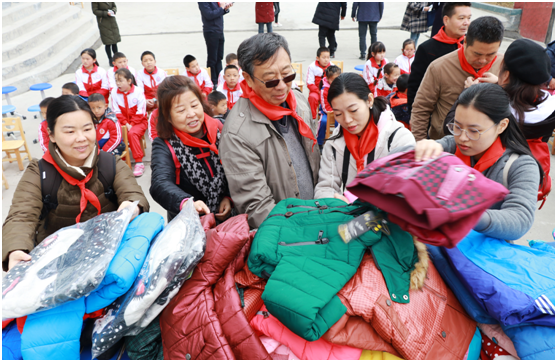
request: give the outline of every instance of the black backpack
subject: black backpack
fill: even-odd
[[[63,178],[54,166],[42,159],[38,162],[40,173],[41,187],[43,203],[43,208],[39,220],[46,219],[50,211],[54,210],[58,206],[57,197],[57,193]],[[99,153],[98,170],[98,178],[103,185],[105,197],[111,201],[117,203],[116,195],[113,188],[113,184],[116,172],[116,161],[113,154],[102,151]],[[45,230],[47,227],[47,222],[45,222]]]

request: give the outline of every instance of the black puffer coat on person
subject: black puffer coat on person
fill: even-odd
[[[331,29],[335,30],[339,30],[340,18],[346,16],[347,2],[319,2],[316,9],[312,22],[313,23]]]

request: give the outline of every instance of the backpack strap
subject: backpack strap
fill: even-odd
[[[179,185],[180,183],[180,168],[181,166],[178,160],[174,150],[173,148],[168,141],[169,140],[165,140],[165,142],[167,145],[170,151],[174,162],[175,168],[176,180],[176,184]]]
[[[517,153],[513,153],[509,158],[507,161],[503,170],[503,186],[508,189],[508,174],[512,165],[514,162],[519,156]]]
[[[346,146],[344,152],[343,162],[342,167],[342,178],[341,176],[342,184],[342,191],[346,190],[346,186],[348,175],[349,166],[350,158],[350,153],[348,147],[349,146]]]
[[[58,206],[57,199],[57,193],[63,178],[62,177],[53,165],[47,162],[43,158],[38,162],[40,173],[41,192],[42,194],[43,206],[39,220],[47,219],[48,213],[53,210]],[[44,227],[46,230],[47,226],[47,222],[45,222]]]
[[[113,186],[114,181],[116,173],[116,163],[115,156],[111,153],[100,151],[99,155],[98,170],[98,178],[103,185],[105,196],[112,202],[117,203],[117,198]]]
[[[398,127],[393,133],[392,132],[388,139],[387,148],[388,146],[388,148],[389,153],[391,149],[391,145],[394,139],[394,137],[396,134],[402,127]]]

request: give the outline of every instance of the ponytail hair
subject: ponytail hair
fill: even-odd
[[[323,85],[323,78],[327,78],[327,79],[333,75],[337,74],[341,74],[341,68],[335,65],[330,65],[332,66],[327,67],[324,72],[324,76],[321,80],[319,85],[319,89],[322,89]]]
[[[369,60],[373,55],[373,53],[384,52],[386,51],[386,47],[385,46],[382,42],[378,41],[374,43],[369,46],[366,60]]]
[[[370,92],[369,88],[366,82],[362,77],[355,73],[343,73],[333,81],[329,89],[327,100],[330,104],[337,97],[345,93],[352,93],[365,102],[368,101]],[[373,106],[370,111],[370,120],[372,119],[377,124],[381,115],[381,113],[387,109],[388,101],[383,97],[376,97],[374,100]],[[331,140],[342,137],[343,133],[342,126],[338,135],[328,139]]]
[[[93,61],[94,59],[94,64],[97,66],[99,66],[96,55],[96,51],[95,50],[90,48],[85,48],[80,54],[80,56],[84,54],[87,54],[92,57]]]
[[[126,68],[120,68],[122,69],[118,69],[115,73],[115,76],[121,76],[128,80],[131,80],[133,85],[137,86],[137,84],[134,75]]]

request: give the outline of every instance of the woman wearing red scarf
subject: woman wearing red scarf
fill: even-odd
[[[112,185],[108,185],[114,192],[115,198],[106,195],[104,185],[98,177],[99,171],[114,168],[110,155],[98,150],[94,123],[95,117],[87,103],[79,97],[66,95],[56,99],[49,105],[46,117],[50,136],[49,148],[40,161],[31,160],[16,189],[8,215],[2,229],[2,258],[4,270],[13,267],[17,262],[30,259],[28,253],[47,236],[62,228],[86,221],[102,213],[114,211],[124,207],[133,201],[140,201],[134,217],[142,211],[148,212],[149,205],[141,189],[127,165],[117,157],[115,161],[115,173]],[[43,196],[42,185],[57,185],[54,180],[60,177],[58,188]],[[52,196],[52,192],[56,192],[57,204],[52,205],[48,195]]]
[[[344,73],[334,80],[329,89],[328,100],[333,109],[335,120],[341,125],[334,130],[333,136],[326,141],[324,147],[320,165],[319,180],[315,190],[315,198],[329,198],[333,197],[349,201],[342,195],[346,187],[367,164],[374,160],[388,155],[390,149],[398,147],[414,146],[415,142],[411,132],[402,125],[387,106],[387,101],[382,97],[374,98],[363,78],[354,73]]]
[[[470,86],[459,96],[454,122],[447,125],[452,134],[437,141],[425,140],[416,143],[416,160],[423,161],[439,156],[443,151],[455,154],[466,164],[481,172],[489,179],[504,184],[504,169],[511,155],[515,154],[519,157],[511,164],[507,177],[507,186],[510,192],[501,203],[497,203],[483,214],[475,229],[491,237],[509,240],[520,239],[531,227],[534,220],[540,176],[543,172],[533,156],[513,114],[510,107],[509,98],[505,92],[499,85],[484,83]]]
[[[179,212],[187,199],[194,198],[194,205],[199,213],[213,213],[220,222],[231,216],[233,206],[228,189],[228,185],[220,159],[218,147],[221,137],[222,123],[211,117],[212,113],[197,85],[188,77],[180,75],[166,78],[159,86],[157,93],[159,108],[157,127],[158,136],[153,142],[152,148],[151,179],[150,193],[154,200],[167,210],[168,221],[172,220]]]

